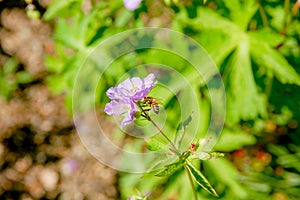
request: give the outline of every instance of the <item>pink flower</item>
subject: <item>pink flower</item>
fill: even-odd
[[[122,129],[127,125],[131,123],[134,119],[134,115],[139,109],[135,102],[144,99],[155,85],[158,81],[154,81],[155,77],[154,74],[150,74],[143,79],[137,77],[129,78],[122,82],[116,87],[112,87],[107,90],[106,94],[112,101],[106,104],[104,111],[106,113],[109,115],[123,116],[124,118],[121,124]]]
[[[142,0],[122,0],[124,1],[124,5],[127,9],[132,11],[138,8],[138,7]]]
[[[122,129],[127,125],[131,123],[134,119],[134,114],[137,110],[138,112],[138,107],[131,101],[126,99],[118,101],[114,100],[113,100],[109,103],[106,104],[104,111],[105,112],[110,115],[119,115],[124,117],[123,122],[122,120],[121,127]]]
[[[158,82],[154,81],[155,77],[154,74],[150,74],[142,80],[141,78],[137,77],[129,78],[120,83],[117,87],[112,87],[108,89],[106,93],[109,98],[114,100],[119,99],[130,99],[134,101],[142,100],[150,91],[155,85]]]

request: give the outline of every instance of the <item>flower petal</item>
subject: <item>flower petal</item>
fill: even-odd
[[[149,74],[146,78],[145,76],[144,83],[144,92],[146,93],[145,96],[149,93],[152,88],[157,84],[157,81],[154,81],[155,77],[154,74]]]
[[[132,122],[134,118],[133,119],[129,113],[127,113],[122,121],[121,125],[121,129],[124,129],[125,126],[131,123],[132,123]]]
[[[120,83],[119,84],[117,87],[121,89],[124,89],[129,91],[133,89],[130,78],[128,78],[126,79]]]
[[[146,78],[145,76],[144,81],[145,87],[153,87],[156,83],[155,81],[154,83],[155,75],[153,73],[149,74]]]
[[[134,77],[132,78],[131,79],[131,83],[133,87],[133,89],[137,89],[135,90],[140,89],[142,88],[144,84],[143,80],[138,77]]]
[[[111,99],[120,99],[124,98],[124,96],[123,92],[120,88],[114,87],[112,87],[108,89],[106,93],[107,96]]]
[[[107,103],[104,110],[107,114],[112,115],[120,115],[129,111],[130,111],[131,107],[131,104],[129,102],[125,101],[119,101],[113,100],[109,103]]]
[[[137,77],[129,78],[120,83],[117,87],[112,87],[107,90],[106,94],[112,101],[106,104],[104,111],[110,115],[118,115],[125,116],[121,124],[122,129],[128,124],[130,124],[134,119],[134,115],[139,109],[135,102],[141,100],[146,96],[147,96],[150,91],[155,85],[158,81],[154,81],[155,77],[154,74],[150,74],[143,79]]]
[[[141,2],[141,0],[124,0],[124,5],[127,9],[132,11],[136,9],[137,9],[137,8]]]
[[[133,121],[135,117],[134,118],[134,113],[138,111],[138,108],[134,102],[130,101],[130,111],[126,113],[124,118],[121,124],[121,127],[122,129],[127,125],[131,123],[133,122],[131,121]]]

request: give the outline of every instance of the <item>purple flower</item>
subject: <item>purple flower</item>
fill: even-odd
[[[139,111],[138,106],[134,103],[140,100],[147,96],[150,91],[155,85],[158,81],[154,81],[155,77],[154,74],[150,74],[142,80],[141,78],[137,77],[129,78],[122,82],[116,87],[112,87],[108,89],[106,93],[108,97],[112,100],[110,103],[107,103],[104,110],[107,114],[112,115],[123,116],[124,118],[121,124],[122,129],[133,121],[135,112]]]
[[[138,101],[143,99],[150,91],[155,85],[158,81],[154,81],[155,77],[154,74],[150,74],[145,78],[143,80],[138,77],[129,78],[122,82],[116,87],[112,87],[108,89],[106,93],[109,98],[112,99],[124,99],[124,98],[133,100],[134,101]]]
[[[121,128],[123,129],[126,125],[130,124],[134,119],[134,114],[137,110],[138,112],[138,108],[135,104],[135,103],[127,99],[123,99],[125,100],[118,100],[120,101],[113,100],[109,103],[107,103],[104,110],[107,114],[112,115],[123,116],[124,118],[121,124]]]
[[[141,2],[143,0],[122,0],[124,1],[124,5],[127,9],[132,11],[136,9],[137,9],[137,8]]]

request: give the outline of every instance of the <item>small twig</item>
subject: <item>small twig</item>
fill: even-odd
[[[192,186],[192,188],[195,200],[198,200],[197,192],[195,186],[191,175],[189,170],[188,169],[186,165],[184,165],[185,168],[188,174],[188,176],[190,183]]]

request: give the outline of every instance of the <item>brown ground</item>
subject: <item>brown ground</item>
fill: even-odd
[[[43,63],[43,58],[46,53],[53,53],[53,43],[51,39],[51,26],[39,20],[31,20],[27,18],[24,7],[24,3],[19,3],[17,9],[13,3],[9,8],[1,10],[0,40],[1,44],[0,55],[0,70],[4,70],[4,66],[10,57],[16,58],[19,62],[17,71],[25,71],[33,75],[34,81],[27,84],[20,84],[9,100],[0,99],[0,199],[88,199],[117,199],[116,178],[116,172],[100,163],[89,154],[82,145],[77,135],[72,122],[63,105],[63,95],[53,95],[44,83],[44,79],[47,75]],[[41,5],[47,6],[47,1],[42,1]]]

